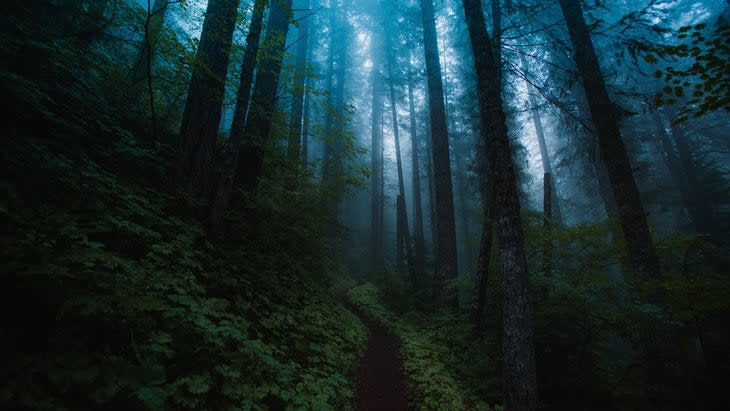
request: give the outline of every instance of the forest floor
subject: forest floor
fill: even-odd
[[[387,410],[391,411],[410,410],[407,399],[404,376],[402,369],[402,362],[399,355],[400,340],[383,326],[370,319],[354,306],[348,304],[348,308],[357,315],[368,329],[369,337],[367,351],[361,360],[358,372],[358,384],[355,401],[355,409],[359,411],[378,410]]]

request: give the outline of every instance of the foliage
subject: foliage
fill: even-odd
[[[658,105],[672,105],[681,100],[686,101],[685,107],[679,112],[676,121],[677,123],[686,121],[691,117],[699,117],[711,112],[719,110],[730,111],[730,97],[727,92],[730,86],[730,26],[723,26],[712,32],[708,32],[706,24],[680,27],[677,38],[682,43],[677,45],[662,45],[654,47],[651,54],[646,54],[644,58],[648,63],[654,64],[658,62],[657,57],[665,59],[689,59],[693,63],[688,67],[677,67],[670,65],[654,73],[656,78],[663,78],[665,85],[656,98]]]
[[[239,211],[227,216],[232,229],[226,246],[212,247],[199,222],[186,216],[176,184],[171,180],[173,153],[166,145],[150,141],[140,133],[147,125],[116,112],[115,90],[124,89],[125,83],[109,81],[114,70],[109,53],[86,49],[73,37],[60,37],[41,30],[33,36],[16,37],[2,31],[1,86],[10,117],[3,125],[0,197],[0,254],[3,277],[1,342],[4,386],[0,392],[1,409],[344,409],[352,396],[351,370],[364,349],[367,334],[361,323],[325,291],[326,271],[334,265],[321,238],[326,216],[314,218],[319,191],[315,184],[294,191],[285,189],[282,181],[266,181],[260,196],[250,198],[246,209],[256,218],[244,219]],[[120,48],[115,61],[131,63],[131,50]],[[167,128],[161,130],[160,141],[173,138]],[[233,233],[255,233],[241,238]]]
[[[419,410],[448,409],[480,410],[501,409],[500,407],[491,408],[478,396],[478,391],[485,386],[483,377],[485,373],[493,364],[484,347],[469,339],[472,334],[466,316],[445,314],[437,315],[422,315],[415,312],[400,316],[386,307],[382,302],[383,292],[372,284],[368,283],[349,289],[347,299],[370,317],[396,334],[402,342],[401,355],[409,389],[412,395],[412,405]],[[498,381],[493,380],[487,386],[498,388]],[[499,398],[499,390],[492,393],[492,399]]]

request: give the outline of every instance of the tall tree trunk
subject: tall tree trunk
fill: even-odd
[[[404,203],[402,195],[398,194],[396,198],[396,272],[401,279],[406,275],[406,263],[405,248],[406,244],[405,237],[405,230],[404,223],[407,225],[402,212],[404,209]]]
[[[553,200],[554,198],[552,183],[552,178],[550,173],[545,172],[543,181],[544,185],[543,202],[544,218],[543,223],[545,234],[543,245],[543,271],[545,276],[551,276],[552,272],[552,245],[551,241],[552,233],[552,227],[554,216]]]
[[[632,172],[632,168],[621,136],[618,121],[618,113],[610,100],[580,4],[579,0],[560,0],[560,5],[566,20],[570,36],[574,49],[574,59],[581,76],[590,109],[592,121],[595,126],[602,158],[606,166],[612,189],[618,208],[618,214],[627,248],[630,264],[645,280],[657,282],[663,279],[658,257],[650,233],[646,217]],[[643,331],[648,357],[649,383],[647,387],[654,402],[661,405],[666,401],[665,394],[676,393],[680,365],[679,358],[678,335],[672,327],[651,324]],[[653,287],[648,292],[648,301],[666,309],[666,302],[660,289]]]
[[[211,206],[210,215],[209,236],[212,240],[219,238],[222,233],[223,216],[228,208],[235,178],[235,173],[238,167],[241,145],[243,138],[246,113],[248,109],[253,79],[259,47],[264,12],[269,0],[255,0],[254,7],[246,41],[246,48],[241,69],[240,80],[230,136],[229,146],[224,158],[224,165]]]
[[[678,156],[688,189],[688,210],[698,233],[707,234],[714,240],[717,241],[712,207],[704,197],[700,191],[701,185],[697,175],[697,170],[687,138],[680,125],[671,124],[671,133],[676,144]],[[665,112],[671,122],[675,116],[674,108],[670,108]]]
[[[222,102],[233,34],[236,22],[239,0],[209,0],[199,46],[197,53],[182,121],[179,149],[179,175],[193,201],[207,201],[208,188],[212,173],[218,132],[222,108]]]
[[[308,78],[306,82],[304,100],[304,109],[302,125],[302,143],[301,164],[305,167],[307,167],[309,162],[309,139],[311,116],[311,93],[306,90],[310,87],[309,83],[312,81]]]
[[[328,188],[329,193],[323,197],[326,206],[332,211],[332,215],[337,216],[342,199],[342,195],[344,187],[342,177],[344,171],[342,154],[343,142],[346,137],[345,104],[345,78],[347,71],[347,53],[348,27],[339,15],[343,13],[342,4],[331,3],[331,31],[330,46],[333,51],[332,77],[330,81],[334,82],[335,86],[330,95],[330,107],[332,114],[327,118],[325,133],[329,138],[325,146],[325,157],[323,175],[323,181]],[[330,228],[334,230],[336,221],[332,221]]]
[[[267,51],[267,57],[260,63],[252,96],[251,105],[244,129],[244,137],[241,158],[236,175],[240,178],[243,186],[246,190],[253,191],[257,188],[259,180],[263,176],[264,155],[270,144],[269,138],[275,106],[282,63],[284,55],[291,13],[292,0],[277,0],[271,2],[266,34],[263,44]]]
[[[617,202],[620,220],[628,248],[629,257],[634,268],[649,279],[662,279],[657,255],[650,235],[646,218],[632,172],[632,168],[620,133],[616,110],[609,98],[593,46],[582,12],[580,4],[577,0],[560,0],[561,7],[566,18],[571,38],[575,51],[574,58],[582,79],[591,113],[591,117],[595,126],[602,158],[607,168],[612,189]]]
[[[688,212],[695,229],[697,229],[695,209],[692,205],[692,199],[694,195],[693,188],[689,186],[681,163],[671,140],[667,132],[666,126],[660,112],[656,109],[652,109],[651,114],[656,130],[661,150],[661,154],[667,168],[679,192],[682,205]]]
[[[513,162],[504,110],[503,112],[498,61],[494,58],[492,41],[488,34],[480,0],[462,0],[470,36],[477,78],[477,93],[480,112],[481,135],[487,148],[492,181],[497,240],[501,258],[504,294],[503,333],[504,376],[503,383],[506,390],[505,401],[506,408],[511,411],[536,410],[538,405],[532,310],[529,302],[528,275],[521,221],[517,177]]]
[[[396,157],[396,161],[400,202],[396,204],[396,212],[397,218],[403,220],[398,222],[402,236],[398,241],[399,249],[397,253],[399,272],[400,275],[405,275],[407,269],[411,281],[415,281],[414,263],[411,246],[411,241],[405,197],[405,189],[401,151],[400,142],[400,130],[397,113],[397,103],[395,91],[395,80],[393,66],[394,52],[386,26],[386,39],[387,63],[389,78],[389,89],[391,105],[391,113],[393,128]],[[407,263],[407,268],[403,264],[403,257]]]
[[[430,120],[427,114],[426,119],[427,126],[426,131],[426,151],[427,183],[429,203],[429,223],[431,234],[431,253],[434,264],[438,254],[438,242],[436,225],[437,217],[436,211],[435,178],[434,173],[433,158],[431,154],[432,150]]]
[[[448,293],[448,283],[456,278],[458,272],[455,225],[454,207],[449,152],[448,131],[447,131],[442,78],[439,57],[435,19],[432,0],[421,0],[425,56],[428,87],[432,148],[432,157],[434,169],[434,179],[436,198],[436,235],[438,247],[438,255],[436,256],[435,295],[437,302],[444,307],[458,307],[457,295]]]
[[[461,238],[461,262],[466,264],[459,264],[462,271],[470,273],[473,267],[475,262],[473,250],[469,240],[471,239],[468,219],[467,202],[466,198],[468,177],[466,168],[462,156],[454,155],[454,169],[453,178],[456,189],[456,194],[459,210],[455,215],[459,220],[459,224],[456,228],[457,234],[462,234],[456,238]],[[450,93],[448,78],[443,78],[445,97],[445,110],[447,121],[447,128],[452,132],[452,140],[455,153],[460,153],[460,148],[458,144],[460,141],[454,114],[453,116],[449,99]],[[448,72],[448,62],[445,58],[442,62],[444,70]],[[457,258],[459,255],[459,248],[457,245]]]
[[[412,160],[412,182],[413,190],[414,234],[415,252],[414,261],[416,276],[416,287],[420,278],[424,275],[425,269],[425,244],[423,222],[423,215],[421,193],[421,183],[417,131],[417,127],[412,79],[409,71],[408,90],[410,125]]]
[[[482,319],[487,301],[487,290],[492,249],[493,235],[492,210],[493,206],[491,200],[487,194],[487,190],[483,190],[483,215],[484,220],[480,241],[479,255],[478,257],[476,274],[477,282],[477,301],[474,316],[474,323],[476,327],[477,334],[481,334],[482,330]]]
[[[382,81],[379,70],[378,60],[374,59],[374,63],[371,75],[372,89],[372,97],[371,168],[371,247],[372,258],[371,277],[384,268],[384,253],[383,218],[384,212],[382,190],[384,177],[382,171],[383,157],[382,112],[383,100]],[[377,49],[375,43],[372,48]]]
[[[591,115],[587,107],[587,98],[584,90],[578,82],[570,90],[575,99],[575,106],[582,121],[581,129],[582,127],[586,139],[590,140],[587,145],[588,156],[591,158],[590,164],[586,164],[586,170],[587,174],[595,174],[598,187],[598,192],[605,212],[608,217],[614,216],[618,214],[618,207],[611,186],[606,165],[601,160],[601,152],[596,140],[595,142],[597,132],[591,123]]]
[[[290,124],[290,130],[288,144],[288,157],[292,166],[298,166],[300,162],[300,158],[303,114],[304,110],[305,78],[306,61],[308,53],[309,33],[309,20],[310,16],[305,16],[301,21],[298,32],[299,34],[296,58],[294,80],[292,96],[293,97]],[[309,12],[309,0],[301,0],[296,8]]]
[[[544,183],[546,187],[550,187],[552,197],[550,200],[553,212],[551,218],[558,222],[562,222],[562,214],[560,210],[559,202],[549,152],[547,146],[543,125],[539,112],[537,98],[535,89],[530,81],[526,81],[528,98],[530,106],[530,110],[538,142],[544,176],[551,178],[551,181]],[[521,61],[524,71],[527,72],[528,68],[524,55],[521,55]]]

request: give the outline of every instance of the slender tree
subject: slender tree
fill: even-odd
[[[657,282],[663,279],[658,257],[648,226],[647,220],[633,175],[632,169],[620,131],[617,111],[609,97],[587,25],[584,18],[580,2],[576,0],[560,0],[560,6],[565,17],[574,51],[574,59],[582,80],[603,161],[606,167],[611,186],[618,208],[618,215],[626,244],[630,263],[634,270],[646,280]],[[676,378],[680,365],[678,361],[678,337],[671,327],[660,327],[655,324],[650,324],[643,331],[648,357],[649,392],[652,400],[662,404],[664,395],[656,391],[660,387],[668,390],[670,382],[675,388],[678,382]],[[666,303],[661,291],[653,286],[648,293],[649,302],[666,308]]]
[[[223,95],[229,60],[232,37],[236,22],[239,0],[209,0],[199,46],[194,64],[191,82],[182,120],[179,148],[179,169],[180,177],[193,200],[207,201],[207,190],[211,177],[215,153],[217,134],[221,117]]]
[[[455,294],[451,295],[447,291],[448,282],[456,278],[458,272],[453,193],[449,154],[449,147],[444,100],[443,84],[440,64],[434,13],[432,0],[421,0],[422,16],[424,31],[424,46],[428,88],[432,150],[431,151],[434,171],[434,179],[436,206],[436,231],[435,235],[438,253],[436,257],[436,271],[435,275],[436,285],[434,292],[437,302],[446,307],[456,307],[458,302]]]
[[[308,53],[309,35],[309,16],[304,16],[300,22],[298,31],[299,35],[297,40],[298,44],[296,56],[295,70],[292,97],[292,105],[288,146],[288,156],[292,165],[298,164],[301,156],[301,142],[303,122],[305,86],[306,80],[305,76],[306,62]],[[309,11],[309,0],[301,0],[297,5],[297,9],[307,12]]]
[[[502,269],[504,294],[503,339],[505,405],[510,411],[536,410],[538,405],[532,311],[529,300],[528,283],[528,273],[521,222],[518,186],[502,101],[499,70],[499,64],[494,55],[492,42],[487,30],[480,0],[462,0],[473,52],[477,81],[477,93],[480,115],[481,134],[488,152],[491,181],[493,192],[495,226]]]
[[[421,192],[421,182],[417,128],[417,124],[413,88],[413,81],[411,72],[409,70],[408,87],[408,95],[410,126],[412,161],[412,177],[414,226],[414,268],[417,276],[415,281],[425,273],[425,244],[423,222],[423,216]]]
[[[271,2],[266,34],[262,46],[266,48],[267,56],[260,62],[253,91],[249,113],[245,123],[243,144],[241,152],[241,158],[236,175],[240,179],[244,189],[254,192],[263,173],[264,157],[269,144],[269,135],[272,125],[272,117],[274,112],[281,69],[286,47],[286,40],[290,24],[292,0],[277,0]]]
[[[143,43],[138,54],[134,64],[129,73],[130,80],[134,83],[141,82],[150,75],[150,71],[155,52],[161,35],[167,12],[169,8],[170,0],[155,0],[150,10],[148,10],[145,18]]]
[[[536,95],[537,93],[532,83],[527,81],[527,89],[529,108],[535,130],[538,143],[544,176],[551,178],[551,181],[544,183],[546,187],[550,187],[550,194],[552,197],[550,201],[552,213],[549,217],[559,222],[562,221],[562,214],[560,210],[558,197],[553,174],[552,165],[546,140],[544,128],[540,114]],[[524,55],[520,55],[523,70],[527,71],[527,64]]]
[[[241,69],[240,79],[233,119],[228,149],[225,154],[223,170],[219,178],[216,191],[211,205],[209,233],[211,238],[218,238],[222,233],[222,224],[224,214],[229,206],[230,198],[234,184],[235,174],[238,165],[239,157],[244,131],[245,116],[248,109],[251,91],[258,52],[264,12],[269,0],[256,0],[253,7],[251,21],[246,39],[246,48]]]
[[[383,97],[382,82],[378,58],[373,58],[373,65],[371,74],[372,98],[371,122],[372,126],[371,137],[371,177],[370,181],[371,197],[371,247],[372,259],[371,276],[375,274],[384,267],[384,231],[383,178],[383,144],[382,121]],[[373,55],[378,52],[380,45],[376,43],[378,36],[374,36],[372,45]]]

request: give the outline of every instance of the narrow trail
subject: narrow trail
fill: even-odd
[[[355,307],[348,305],[349,309],[360,318],[369,330],[368,350],[361,360],[358,372],[358,378],[359,384],[356,391],[355,410],[362,411],[391,411],[410,410],[408,405],[403,374],[399,354],[399,342],[397,337],[392,334],[384,327],[371,320]]]

